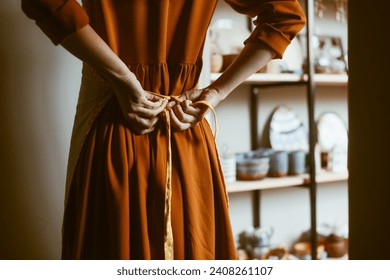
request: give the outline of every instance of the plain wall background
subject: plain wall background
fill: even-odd
[[[8,0],[0,2],[0,35],[1,39],[0,52],[1,73],[0,78],[0,200],[0,259],[56,259],[60,257],[62,212],[65,176],[70,136],[80,82],[81,63],[60,47],[53,46],[49,40],[21,10],[19,1]]]
[[[70,137],[80,83],[81,63],[70,55],[61,47],[55,47],[33,22],[24,15],[20,8],[20,1],[8,0],[0,2],[0,34],[1,38],[0,53],[1,72],[0,79],[0,249],[0,259],[56,259],[60,257],[63,202],[66,169]],[[261,221],[275,227],[274,243],[290,243],[309,227],[309,199],[307,190],[294,188],[261,192]],[[217,141],[219,146],[227,144],[231,152],[244,151],[250,149],[248,100],[249,86],[240,86],[217,110],[221,132]],[[319,185],[319,223],[326,222],[344,224],[348,223],[347,206],[347,183]],[[259,108],[259,124],[263,123],[276,105],[284,103],[292,107],[305,121],[306,115],[304,92],[302,87],[267,89],[261,94]],[[252,218],[249,193],[231,194],[230,209],[234,233],[237,234],[251,224]],[[323,87],[318,90],[318,101],[317,113],[328,110],[336,110],[346,119],[346,87]]]

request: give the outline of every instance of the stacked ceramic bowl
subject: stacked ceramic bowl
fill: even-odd
[[[263,178],[267,176],[269,170],[270,164],[270,153],[269,149],[260,149],[258,150],[241,153],[236,154],[237,169],[236,170],[237,174],[236,175],[238,180],[258,180]]]
[[[221,165],[225,180],[226,183],[236,182],[236,159],[234,155],[230,155],[230,156],[225,155],[220,158]]]

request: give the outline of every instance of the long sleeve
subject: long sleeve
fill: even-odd
[[[279,0],[275,1],[271,0],[225,0],[233,9],[240,13],[253,17],[258,16],[254,23],[256,26],[251,35],[244,43],[251,41],[260,41],[272,48],[276,53],[276,58],[282,58],[283,54],[285,50],[292,40],[304,26],[306,22],[306,18],[302,9],[297,0]]]
[[[22,9],[27,16],[35,21],[36,23],[51,40],[56,45],[62,42],[65,37],[85,26],[90,22],[86,12],[76,0],[22,0]]]

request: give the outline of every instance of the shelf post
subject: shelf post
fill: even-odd
[[[307,66],[307,99],[309,131],[309,176],[310,180],[309,184],[310,190],[310,207],[311,225],[310,229],[311,245],[312,259],[317,260],[317,210],[316,199],[317,187],[316,176],[315,155],[316,135],[315,112],[315,97],[314,93],[315,89],[314,82],[314,66],[313,64],[314,60],[312,43],[314,22],[314,0],[305,0],[306,4],[306,16],[307,20],[306,31]]]
[[[258,104],[258,100],[259,88],[257,87],[252,87],[250,99],[250,120],[251,142],[251,149],[254,150],[258,148],[258,107],[257,109]],[[253,221],[253,225],[255,228],[260,226],[260,194],[261,196],[260,190],[256,190],[252,192],[252,205]]]
[[[250,102],[250,121],[251,141],[251,149],[254,150],[258,148],[258,107],[257,109],[258,103],[258,95],[260,91],[259,87],[255,86],[253,86],[251,91]]]

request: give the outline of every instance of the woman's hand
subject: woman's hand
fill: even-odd
[[[200,101],[206,101],[213,109],[217,106],[222,99],[220,94],[215,89],[209,88],[203,89],[194,89],[190,90],[179,96],[177,101],[171,101],[168,106],[170,109],[171,121],[173,127],[179,130],[185,130],[191,127],[195,126],[204,118],[208,111],[209,107],[202,103],[196,103]]]
[[[124,78],[111,80],[111,86],[118,101],[124,118],[131,127],[132,130],[137,134],[146,134],[152,132],[155,128],[155,126],[159,118],[158,116],[165,108],[168,102],[166,99],[159,97],[144,90],[143,89],[134,76],[130,73]]]

